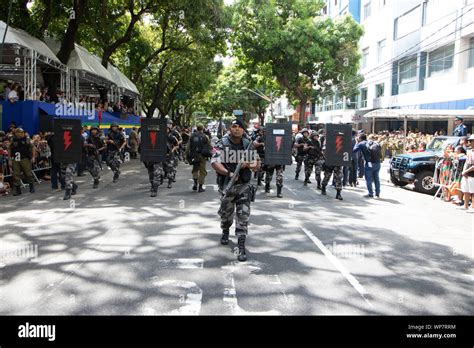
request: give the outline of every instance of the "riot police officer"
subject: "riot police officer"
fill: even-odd
[[[86,150],[86,159],[88,168],[94,181],[93,186],[94,189],[98,188],[100,176],[101,165],[102,151],[104,151],[106,147],[102,139],[100,138],[99,129],[98,127],[92,127],[90,131],[90,136],[86,140],[84,146]]]
[[[175,180],[178,162],[177,154],[179,147],[179,141],[174,135],[170,126],[167,126],[167,152],[166,159],[163,165],[164,177],[168,179],[168,188],[172,188],[172,184]]]
[[[34,184],[34,177],[32,171],[32,163],[34,163],[36,155],[35,153],[35,149],[30,139],[25,135],[25,131],[21,128],[17,128],[14,132],[14,136],[10,146],[10,157],[12,162],[13,176],[13,184],[15,191],[13,195],[16,196],[21,195],[21,174],[23,173],[29,186],[30,193],[35,193]]]
[[[265,128],[261,126],[256,132],[255,138],[253,142],[253,146],[254,148],[257,152],[261,161],[263,162],[264,161],[265,153]],[[264,178],[265,169],[264,171],[263,165],[257,172],[256,170],[257,182],[257,186],[261,186]]]
[[[305,178],[304,185],[306,186],[310,183],[310,177],[312,173],[314,167],[315,172],[315,176],[317,183],[317,189],[321,190],[321,173],[323,168],[324,160],[324,156],[321,145],[319,139],[319,134],[316,132],[314,130],[306,141],[304,148],[306,153],[305,166]]]
[[[114,173],[113,179],[113,183],[117,182],[119,178],[120,172],[121,157],[120,156],[121,152],[127,144],[123,135],[118,129],[118,123],[112,123],[108,133],[106,142],[107,146],[107,164],[111,169]]]
[[[253,188],[250,184],[252,174],[251,171],[255,171],[259,169],[260,165],[260,161],[257,154],[253,151],[253,147],[250,139],[244,136],[245,131],[243,123],[237,119],[232,122],[230,129],[230,134],[225,136],[216,144],[211,161],[212,167],[217,172],[220,191],[223,195],[218,213],[221,218],[221,227],[222,231],[221,244],[227,245],[229,241],[229,230],[233,222],[234,216],[236,221],[235,233],[238,239],[238,252],[237,259],[242,262],[247,260],[245,245],[248,232],[248,225],[250,214],[250,205],[254,192]],[[247,154],[256,154],[252,161],[249,161],[251,156],[246,161],[242,161],[241,170],[235,177],[234,185],[226,192],[227,182],[231,181],[238,166],[238,158],[235,154],[243,151],[248,149]]]
[[[297,151],[296,160],[297,164],[295,172],[295,180],[298,180],[300,171],[301,171],[302,164],[305,158],[304,145],[309,135],[309,132],[306,128],[301,131],[302,136],[296,138],[295,142],[294,147]]]

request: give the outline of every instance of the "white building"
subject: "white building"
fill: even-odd
[[[408,116],[410,126],[429,132],[443,128],[451,134],[455,115],[464,115],[466,119],[474,119],[474,0],[327,0],[326,13],[333,17],[349,13],[364,26],[365,33],[358,44],[362,57],[360,72],[365,80],[360,86],[360,94],[356,97],[333,95],[327,95],[322,103],[316,107],[315,114],[319,122],[356,122],[359,128],[371,129],[374,125],[371,116],[376,115],[375,130],[390,129],[397,129],[403,126],[403,118]]]

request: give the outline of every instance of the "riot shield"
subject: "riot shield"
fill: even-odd
[[[167,145],[167,124],[166,119],[143,119],[141,125],[141,145],[140,160],[143,162],[162,162],[166,159]]]
[[[67,119],[55,118],[53,122],[54,136],[53,135],[54,155],[54,162],[65,164],[82,163],[83,143],[83,139],[81,135],[82,128],[81,125],[81,121],[77,119]]]
[[[345,124],[326,124],[326,144],[324,153],[325,155],[325,164],[329,166],[350,166],[352,154],[352,126]]]
[[[290,165],[292,162],[292,129],[291,124],[279,124],[275,123],[269,124],[265,124],[265,154],[264,165]]]

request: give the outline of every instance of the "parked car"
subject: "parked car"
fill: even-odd
[[[416,191],[423,193],[434,195],[437,190],[433,179],[435,170],[435,166],[438,159],[443,156],[443,151],[445,147],[451,144],[455,148],[459,143],[461,138],[452,136],[438,136],[431,141],[426,147],[426,151],[399,155],[392,158],[390,162],[390,177],[393,184],[397,186],[405,186],[409,184],[414,184]]]

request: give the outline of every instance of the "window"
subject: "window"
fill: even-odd
[[[378,52],[377,59],[378,63],[381,63],[385,57],[385,53],[386,41],[385,39],[378,43]]]
[[[370,17],[371,13],[371,3],[370,1],[364,5],[363,10],[363,18],[366,19]]]
[[[421,27],[421,6],[417,6],[417,7],[413,9],[401,16],[396,19],[395,18],[394,39],[396,40],[401,38],[417,30]]]
[[[439,20],[448,15],[453,14],[456,10],[452,3],[454,1],[438,0],[426,0],[423,4],[423,26],[428,25]]]
[[[470,68],[474,67],[474,38],[471,38],[470,40],[470,44],[469,61],[469,68]]]
[[[361,91],[361,108],[363,108],[367,107],[367,106],[368,88],[362,88]]]
[[[378,84],[375,86],[376,90],[376,98],[379,98],[384,96],[384,85],[385,85],[383,82],[382,84]]]
[[[428,68],[429,66],[428,76],[431,77],[431,76],[443,74],[450,71],[453,66],[454,58],[454,44],[447,46],[443,47],[429,53],[429,59]]]
[[[399,63],[399,84],[403,84],[407,83],[414,82],[416,81],[417,69],[417,57],[410,59]]]
[[[369,48],[365,48],[362,53],[362,68],[366,68],[368,64],[369,50]]]

